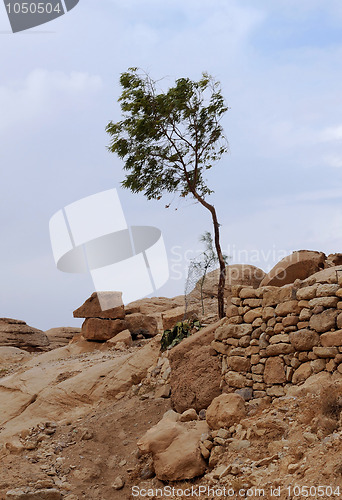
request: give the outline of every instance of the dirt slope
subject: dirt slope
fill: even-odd
[[[0,500],[15,499],[67,500],[94,499],[108,500],[137,498],[132,495],[132,486],[151,490],[149,498],[187,498],[187,488],[203,488],[200,498],[207,499],[217,498],[213,489],[225,488],[236,498],[257,498],[255,488],[263,492],[262,498],[275,499],[274,489],[280,488],[280,498],[300,498],[306,491],[303,486],[312,487],[310,498],[338,498],[342,493],[342,430],[340,417],[342,405],[342,384],[338,376],[332,377],[328,373],[316,375],[284,397],[259,407],[253,400],[246,404],[247,416],[230,429],[225,439],[217,440],[214,432],[210,437],[214,446],[203,477],[168,485],[177,489],[172,495],[157,495],[155,490],[169,486],[155,477],[152,456],[138,454],[137,442],[145,432],[156,424],[170,407],[170,399],[157,397],[158,384],[151,379],[152,374],[160,376],[160,366],[156,368],[159,354],[159,338],[137,343],[129,349],[104,351],[99,350],[99,345],[77,344],[36,355],[7,367],[9,375],[0,378],[1,423],[0,442]],[[16,493],[8,494],[14,488]],[[325,486],[318,491],[317,486]]]

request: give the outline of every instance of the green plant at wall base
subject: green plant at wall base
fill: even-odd
[[[165,351],[166,349],[170,349],[180,343],[183,339],[188,337],[197,331],[201,328],[201,323],[197,320],[186,320],[181,322],[177,322],[175,326],[171,329],[164,330],[161,341],[161,351]]]

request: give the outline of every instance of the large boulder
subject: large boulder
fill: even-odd
[[[260,286],[281,286],[292,283],[297,279],[303,280],[324,268],[324,265],[326,258],[325,254],[321,252],[304,250],[294,252],[277,263],[263,279],[260,284]]]
[[[169,351],[169,359],[171,367],[171,402],[173,407],[176,411],[181,413],[190,408],[194,408],[198,411],[208,407],[212,400],[221,393],[220,385],[221,379],[221,369],[219,357],[212,354],[211,343],[214,339],[215,330],[220,325],[220,321],[200,330],[191,336],[185,339],[178,345]]]
[[[253,288],[258,288],[265,275],[264,271],[261,269],[252,265],[244,264],[233,264],[226,267],[225,297],[231,296],[231,287],[235,285],[240,285],[249,286]],[[203,286],[203,294],[204,298],[209,297],[217,297],[217,293],[220,271],[217,269],[207,274]],[[201,295],[200,290],[200,280],[196,285],[194,289],[190,294],[192,298],[199,299]]]
[[[137,312],[138,313],[127,314],[125,319],[127,327],[133,336],[139,335],[143,335],[145,337],[153,337],[158,334],[161,329],[158,319],[155,315],[145,314]]]
[[[207,423],[203,421],[180,422],[179,417],[176,413],[171,411],[166,413],[160,422],[152,428],[139,440],[137,444],[142,454],[152,453],[155,472],[158,479],[164,481],[175,481],[191,479],[201,475],[205,472],[206,464],[201,454],[199,443],[202,435],[209,431]]]
[[[149,315],[163,312],[171,309],[176,307],[184,305],[184,296],[177,296],[172,298],[162,297],[156,297],[140,299],[130,303],[124,307],[127,315],[137,313]]]
[[[306,381],[303,384],[298,386],[294,385],[290,386],[287,390],[287,396],[299,397],[311,395],[327,394],[338,388],[340,394],[341,392],[341,387],[339,382],[332,379],[332,374],[326,371],[321,371],[320,373],[314,374],[306,378],[301,379]]]
[[[193,308],[185,310],[184,304],[183,305],[164,312],[162,314],[163,330],[172,329],[176,324],[178,322],[182,321],[186,319],[193,319],[197,317],[196,311]]]
[[[206,414],[206,419],[209,426],[212,429],[228,428],[239,421],[246,416],[245,401],[239,394],[233,393],[228,394],[222,394],[214,399],[208,408]]]
[[[261,282],[265,275],[264,271],[256,266],[244,264],[234,264],[226,267],[226,280],[225,291],[229,293],[232,286],[237,285],[249,286],[253,288],[258,288]]]
[[[125,315],[124,304],[123,306],[121,295],[122,297],[122,292],[95,292],[84,302],[85,303],[73,312],[73,316],[76,318],[91,318],[114,319],[124,319]]]
[[[188,298],[187,306],[185,311],[185,301],[184,296],[177,296],[172,298],[160,297],[156,297],[141,299],[133,302],[125,306],[126,318],[130,330],[133,335],[141,334],[147,337],[153,336],[157,333],[162,333],[163,330],[172,328],[177,322],[187,318],[203,317],[202,312],[202,306],[197,299],[192,297]],[[208,304],[208,298],[205,301],[205,310],[206,314],[213,311],[211,305],[212,300],[209,299],[210,304]],[[214,315],[217,311],[217,300],[214,300]]]
[[[19,320],[7,318],[0,318],[0,346],[10,346],[19,348],[29,352],[38,352],[47,350],[50,343],[46,334],[42,331],[27,325],[26,322]]]

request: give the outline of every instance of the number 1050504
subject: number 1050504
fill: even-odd
[[[331,486],[299,486],[295,486],[290,486],[286,488],[289,496],[302,497],[326,497],[324,498],[331,497],[340,497],[340,486],[335,487]]]
[[[9,14],[45,14],[58,13],[62,13],[62,8],[59,0],[57,3],[33,2],[15,3],[13,4],[9,3],[5,5]]]

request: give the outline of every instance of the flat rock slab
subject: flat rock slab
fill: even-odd
[[[89,351],[80,357],[80,353],[84,352],[84,345],[73,344],[41,354],[32,358],[21,367],[20,373],[15,373],[0,379],[0,445],[23,430],[35,426],[40,422],[48,420],[57,421],[68,418],[75,420],[81,415],[88,412],[92,404],[108,399],[111,402],[118,393],[127,391],[133,384],[138,384],[146,375],[149,368],[155,366],[158,360],[160,349],[160,338],[157,337],[144,344],[141,348],[123,352],[114,352]],[[87,345],[94,343],[83,342]]]
[[[12,363],[16,363],[28,361],[33,356],[26,351],[15,347],[0,346],[0,364],[1,368],[4,365]]]
[[[124,319],[125,315],[124,306],[122,302],[122,292],[94,292],[84,303],[84,304],[74,311],[72,315],[76,318],[91,318],[114,319]]]

